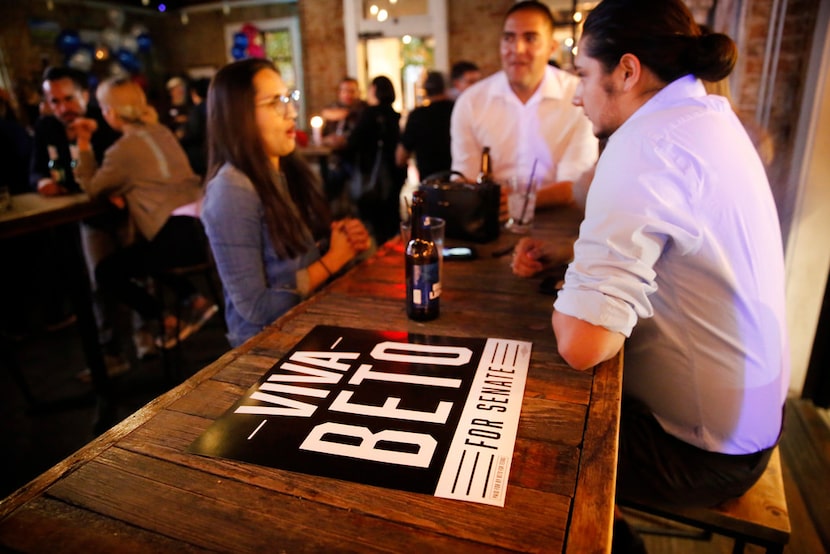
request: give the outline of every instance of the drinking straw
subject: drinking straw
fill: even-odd
[[[534,159],[531,173],[524,197],[524,201],[523,208],[521,213],[520,224],[525,225],[525,216],[529,201],[529,196],[534,179],[537,166],[538,159]]]

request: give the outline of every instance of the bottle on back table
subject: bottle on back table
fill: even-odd
[[[59,186],[64,188],[66,181],[65,167],[61,162],[58,154],[57,147],[48,144],[47,148],[49,157],[48,167],[52,180]]]
[[[477,177],[476,182],[480,184],[493,181],[492,166],[489,147],[485,146],[482,152],[480,172]]]

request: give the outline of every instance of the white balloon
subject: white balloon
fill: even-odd
[[[102,42],[108,46],[110,50],[115,51],[119,49],[121,45],[121,36],[119,32],[115,29],[111,28],[105,28],[101,34],[101,38]]]
[[[146,26],[142,24],[138,23],[134,25],[131,30],[130,33],[133,37],[137,37],[143,34],[147,34],[149,32]]]
[[[125,15],[123,11],[119,9],[111,9],[108,13],[109,20],[115,27],[115,28],[119,29],[123,26],[125,19]]]
[[[82,48],[72,54],[68,62],[68,65],[73,68],[86,72],[90,71],[92,64],[92,57],[88,49]]]
[[[128,72],[121,64],[117,62],[110,63],[110,75],[113,77],[123,77],[128,76]]]
[[[133,53],[137,53],[139,49],[137,38],[131,35],[125,35],[121,37],[121,44],[123,48]]]

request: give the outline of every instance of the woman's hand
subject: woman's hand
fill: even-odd
[[[88,118],[76,118],[68,127],[68,134],[75,136],[79,150],[91,150],[91,135],[97,130],[98,124],[94,119]]]
[[[370,248],[371,244],[371,237],[361,220],[353,218],[349,218],[333,223],[333,227],[339,227],[345,233],[352,248],[357,252],[362,252]]]
[[[349,225],[347,220],[343,220],[332,223],[330,238],[329,249],[325,256],[327,266],[332,265],[328,268],[333,272],[337,272],[356,255],[360,250],[355,246],[360,246],[359,240],[357,236],[358,231],[355,225]],[[354,238],[350,237],[350,232],[354,234]],[[356,244],[353,244],[353,239]]]

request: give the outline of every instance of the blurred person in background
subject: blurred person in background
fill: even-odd
[[[345,187],[354,172],[354,167],[348,157],[343,155],[343,150],[346,146],[348,138],[367,103],[360,98],[360,91],[357,80],[351,77],[344,77],[338,85],[337,94],[337,100],[322,110],[321,115],[324,120],[322,135],[323,145],[329,147],[332,151],[327,160],[328,164],[324,185],[326,194],[335,216],[343,215],[348,212],[348,193]]]
[[[77,179],[92,197],[116,195],[124,198],[130,216],[132,233],[124,247],[101,260],[95,270],[96,278],[102,292],[129,306],[140,314],[146,324],[162,322],[156,343],[159,348],[169,349],[195,332],[219,309],[201,294],[187,278],[165,270],[203,263],[207,253],[203,228],[198,219],[184,213],[183,209],[201,199],[200,179],[191,169],[184,151],[171,131],[159,122],[155,110],[147,104],[144,92],[136,83],[124,78],[112,78],[101,84],[96,93],[106,121],[123,135],[106,152],[102,163],[98,165],[91,147],[91,137],[97,124],[95,120],[80,118],[71,125],[78,135],[79,162],[75,170]],[[170,287],[185,308],[185,321],[179,321],[174,314],[163,314],[159,298],[149,292],[143,284],[149,277]]]
[[[447,94],[450,99],[454,100],[458,98],[462,92],[483,78],[481,72],[478,66],[472,62],[464,60],[453,64],[450,75],[451,88],[449,89]]]
[[[406,178],[406,169],[398,166],[395,155],[400,136],[400,114],[392,108],[396,97],[394,86],[388,77],[378,76],[372,80],[368,95],[368,106],[363,110],[357,123],[349,136],[343,155],[352,162],[355,170],[349,182],[350,197],[354,207],[362,220],[368,225],[375,240],[380,244],[399,233],[400,219],[399,200],[400,192]]]
[[[206,140],[207,126],[207,106],[206,102],[210,79],[206,78],[199,78],[192,83],[190,94],[192,105],[187,117],[184,134],[180,141],[186,152],[192,169],[197,174],[204,178],[207,167],[207,144]]]
[[[429,71],[422,85],[426,96],[424,105],[416,108],[410,113],[396,150],[396,160],[399,166],[405,167],[410,157],[414,155],[420,180],[439,172],[449,171],[451,167],[450,121],[454,103],[447,95],[444,78],[440,72]]]
[[[102,162],[105,151],[121,136],[104,119],[98,106],[91,102],[87,74],[72,68],[54,66],[44,70],[42,86],[45,114],[34,125],[34,140],[30,170],[30,186],[44,196],[81,192],[81,188],[76,181],[72,168],[77,162],[77,134],[72,124],[81,117],[96,121],[96,128],[90,139],[91,148],[97,163]],[[93,306],[107,369],[113,374],[125,371],[129,366],[123,354],[121,342],[113,330],[113,323],[109,316],[114,311],[99,294],[94,272],[99,262],[119,248],[127,228],[127,215],[120,200],[115,198],[107,212],[84,220],[80,226],[82,246],[93,292]],[[54,323],[49,327],[58,328],[66,321],[72,321],[73,315]],[[52,157],[61,170],[49,168]],[[55,231],[55,240],[64,240],[63,233]]]

